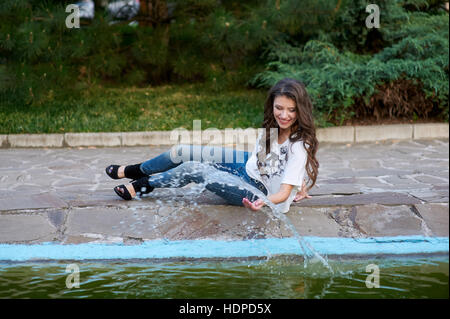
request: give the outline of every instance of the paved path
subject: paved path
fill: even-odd
[[[63,243],[114,243],[137,244],[154,239],[175,240],[196,239],[233,240],[292,237],[292,232],[284,222],[270,216],[268,207],[259,212],[252,212],[244,208],[228,206],[217,196],[195,185],[189,185],[182,189],[160,189],[139,200],[123,201],[114,194],[112,187],[123,182],[109,179],[103,169],[108,165],[137,163],[152,157],[167,149],[163,147],[128,147],[118,148],[0,149],[0,244],[36,244],[46,242]],[[419,236],[448,237],[449,167],[448,139],[426,141],[391,141],[363,144],[321,144],[318,154],[320,173],[317,185],[310,193],[314,198],[294,204],[286,216],[301,236],[363,238],[397,236]]]

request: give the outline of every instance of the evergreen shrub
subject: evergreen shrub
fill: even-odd
[[[368,14],[364,8],[373,1],[365,0],[250,0],[245,2],[229,0],[180,0],[168,1],[173,9],[171,18],[150,26],[140,25],[136,27],[126,22],[112,24],[111,18],[97,5],[95,17],[91,22],[83,22],[81,29],[68,29],[65,25],[66,16],[65,6],[73,1],[41,0],[1,0],[0,8],[0,108],[15,110],[36,106],[44,107],[56,101],[76,98],[88,94],[93,87],[111,87],[154,86],[162,84],[206,83],[217,92],[238,87],[260,88],[264,91],[282,77],[293,77],[305,81],[314,103],[318,125],[341,124],[350,119],[360,117],[397,117],[418,118],[435,117],[448,120],[448,13],[441,8],[443,0],[379,0],[381,28],[369,29],[364,25]]]
[[[294,45],[286,41],[270,48],[269,59],[266,70],[255,76],[250,82],[254,86],[268,88],[283,77],[292,77],[303,81],[307,86],[316,107],[316,117],[321,125],[340,124],[354,117],[372,116],[378,118],[426,118],[430,116],[439,117],[448,121],[449,69],[448,14],[442,10],[434,9],[424,1],[409,2],[410,7],[417,10],[407,11],[405,1],[385,1],[380,5],[381,17],[381,28],[376,30],[378,38],[369,33],[362,18],[362,10],[345,10],[334,18],[335,25],[329,33],[321,31],[315,38],[308,40],[305,44]],[[366,1],[347,1],[351,8],[365,8]],[[424,7],[426,12],[420,11]]]

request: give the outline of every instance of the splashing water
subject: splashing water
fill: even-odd
[[[310,264],[316,264],[320,262],[332,275],[334,273],[327,260],[318,253],[297,231],[292,223],[287,216],[281,212],[279,207],[270,201],[265,194],[255,187],[247,183],[237,176],[217,169],[210,163],[203,163],[197,162],[194,166],[191,172],[193,174],[200,174],[203,178],[204,182],[190,190],[189,193],[198,193],[202,192],[207,184],[214,183],[224,184],[230,186],[237,187],[242,190],[246,189],[246,190],[250,191],[264,201],[264,202],[270,209],[270,211],[264,210],[270,219],[275,220],[277,219],[283,221],[290,229],[297,241],[304,256],[304,269]],[[174,178],[173,185],[177,185],[178,181]]]

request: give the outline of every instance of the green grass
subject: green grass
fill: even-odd
[[[202,129],[211,128],[237,128],[260,127],[263,117],[263,108],[266,92],[259,90],[228,90],[216,92],[203,84],[192,84],[190,85],[168,85],[159,87],[137,88],[104,88],[97,86],[91,87],[78,96],[63,95],[52,99],[40,105],[18,105],[13,107],[0,104],[0,134],[35,133],[96,132],[111,132],[169,130],[181,127],[192,130],[193,120],[202,120]]]

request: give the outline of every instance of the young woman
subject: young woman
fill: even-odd
[[[220,152],[222,159],[211,163],[211,169],[234,175],[258,189],[285,214],[288,210],[292,202],[308,197],[307,192],[316,182],[319,164],[316,158],[318,144],[312,112],[312,104],[303,83],[293,79],[285,78],[277,83],[269,90],[264,109],[263,133],[259,135],[252,153],[223,148],[214,148],[214,152]],[[226,200],[229,204],[243,206],[256,211],[265,205],[264,201],[249,190],[219,179],[211,180],[205,173],[204,166],[201,162],[207,162],[202,156],[193,156],[204,153],[204,146],[179,145],[143,163],[127,166],[111,165],[106,168],[106,173],[113,179],[125,178],[135,179],[131,183],[114,187],[116,194],[127,201],[140,194],[150,193],[155,188],[182,187],[192,182],[206,184],[206,188]],[[305,182],[306,174],[309,181],[308,188]],[[182,153],[182,160],[176,155]],[[232,162],[224,160],[233,158]]]

